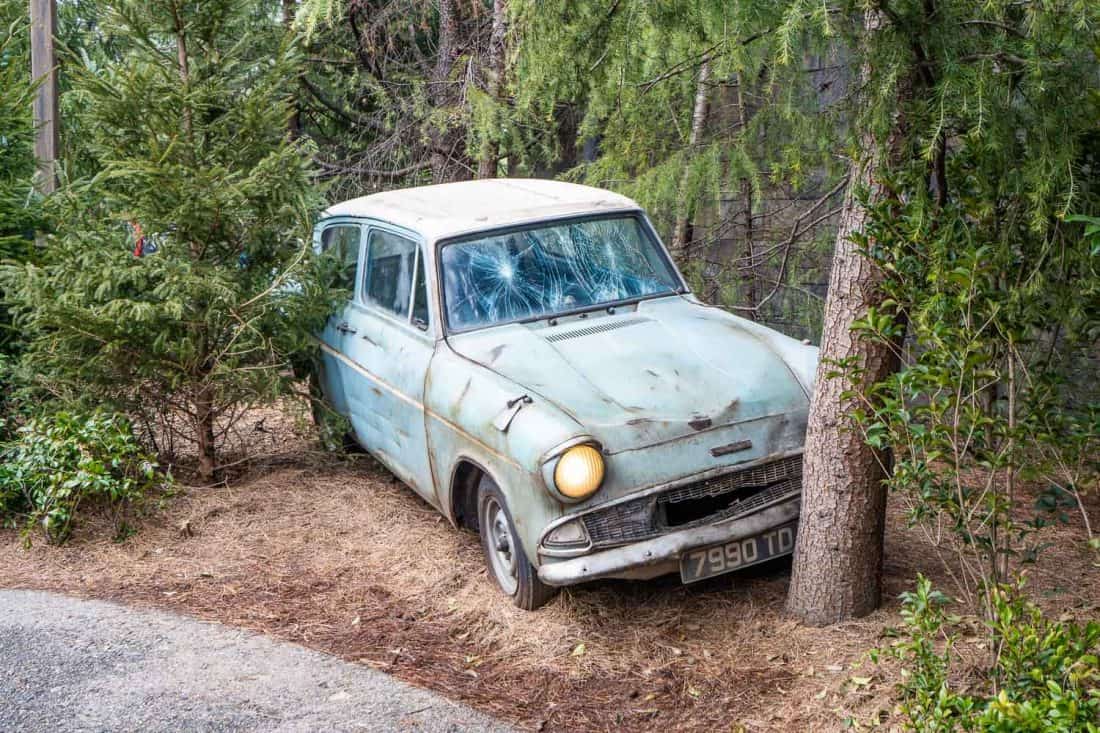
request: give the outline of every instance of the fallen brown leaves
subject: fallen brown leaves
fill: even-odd
[[[892,704],[890,670],[866,664],[863,652],[881,642],[882,627],[897,622],[895,602],[865,619],[823,630],[801,628],[781,613],[789,574],[783,562],[685,589],[674,579],[646,583],[606,582],[570,589],[538,613],[524,613],[505,603],[487,578],[475,536],[457,531],[368,457],[341,460],[311,452],[304,436],[279,439],[283,453],[225,487],[186,490],[144,521],[138,534],[119,544],[106,539],[100,528],[86,523],[67,547],[23,549],[15,532],[0,532],[0,586],[50,590],[163,608],[264,633],[371,666],[532,730],[756,730],[837,729],[849,715],[861,721],[884,720]],[[888,538],[887,597],[893,599],[919,571],[938,576],[936,563],[894,516]]]

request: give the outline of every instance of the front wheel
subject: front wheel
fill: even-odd
[[[543,583],[538,577],[536,569],[531,565],[515,533],[514,526],[503,495],[499,488],[491,478],[484,476],[481,480],[478,491],[478,516],[481,541],[489,571],[503,592],[512,598],[514,604],[525,610],[534,610],[544,605],[555,596],[558,590]]]

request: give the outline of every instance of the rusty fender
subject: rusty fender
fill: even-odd
[[[559,562],[543,562],[537,572],[544,583],[555,586],[569,585],[599,578],[613,576],[635,568],[653,565],[678,558],[685,553],[698,547],[746,538],[766,531],[797,518],[799,514],[801,495],[799,495],[749,516],[706,526],[687,529],[667,534],[660,537]]]

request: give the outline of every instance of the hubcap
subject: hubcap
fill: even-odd
[[[483,525],[488,533],[489,557],[495,578],[506,594],[514,595],[518,586],[516,557],[513,551],[515,542],[506,516],[497,498],[491,497],[486,501]]]

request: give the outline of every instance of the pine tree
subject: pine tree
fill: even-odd
[[[29,57],[28,27],[25,3],[14,0],[0,0],[0,257],[9,258],[24,252],[35,223],[35,210],[32,183],[34,172],[32,107],[34,84],[30,77],[27,61]]]
[[[846,65],[826,31],[831,11],[821,4],[687,0],[659,3],[586,0],[515,0],[517,52],[513,127],[528,132],[527,157],[567,157],[553,123],[567,107],[578,111],[573,143],[588,150],[581,162],[574,158],[566,177],[628,194],[644,205],[702,295],[743,315],[771,322],[807,318],[809,324],[818,321],[819,303],[799,290],[794,264],[805,263],[807,271],[828,265],[827,227],[835,218],[835,194],[815,205],[843,177],[836,153]],[[807,213],[792,233],[791,224]],[[758,278],[769,287],[756,288]]]
[[[807,623],[824,624],[870,613],[879,603],[887,488],[907,489],[915,498],[914,519],[936,519],[965,537],[964,576],[986,561],[993,567],[982,575],[985,591],[1006,580],[1010,555],[1021,548],[1014,519],[1015,484],[1025,463],[1038,476],[1042,461],[1059,462],[1081,428],[1069,418],[1092,386],[1066,394],[1050,387],[1070,375],[1052,356],[1076,340],[1094,348],[1100,313],[1095,262],[1079,231],[1063,221],[1072,212],[1095,214],[1100,202],[1095,146],[1100,127],[1094,90],[1100,71],[1095,42],[1100,13],[1096,4],[1069,0],[1039,4],[953,0],[893,0],[864,9],[864,24],[849,33],[862,70],[862,103],[851,112],[859,143],[850,150],[852,182],[838,234],[818,372],[807,437],[802,510],[788,608]],[[902,365],[902,344],[908,335],[916,344],[917,363]],[[983,476],[983,489],[971,496],[962,473]]]
[[[56,198],[57,230],[40,265],[8,270],[22,326],[33,337],[24,365],[42,387],[64,399],[92,398],[138,415],[143,425],[160,424],[158,433],[195,446],[200,478],[211,480],[218,470],[217,449],[247,406],[277,398],[289,388],[288,356],[307,344],[311,316],[322,317],[324,306],[307,298],[313,287],[300,274],[309,254],[308,221],[318,203],[306,146],[289,137],[290,101],[287,85],[298,59],[285,39],[277,8],[258,0],[109,0],[104,24],[121,45],[117,62],[75,69],[73,94],[82,99],[80,127],[90,136],[85,145],[100,171],[93,178],[73,183]],[[144,233],[145,256],[135,256],[134,231]]]
[[[29,28],[26,3],[15,0],[0,0],[0,259],[7,261],[22,261],[32,256],[34,232],[41,224],[39,200],[33,186],[35,171],[32,108],[36,86],[29,73]],[[17,353],[20,339],[11,326],[11,316],[6,305],[0,305],[0,357],[5,363]],[[10,386],[6,371],[2,380],[4,391],[0,399],[6,404]]]

